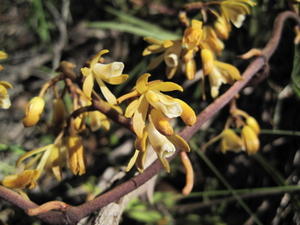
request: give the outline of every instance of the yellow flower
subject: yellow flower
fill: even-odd
[[[195,74],[196,70],[196,64],[194,58],[195,53],[198,51],[200,42],[202,38],[202,22],[197,20],[192,20],[191,25],[191,26],[185,29],[184,35],[182,39],[182,44],[184,51],[183,55],[182,57],[184,62],[185,68],[185,72],[187,79],[191,80],[194,79]]]
[[[90,63],[89,67],[85,67],[80,70],[85,77],[83,85],[83,91],[90,99],[94,84],[94,80],[96,80],[98,84],[103,95],[108,102],[113,105],[117,103],[116,98],[108,88],[104,82],[114,85],[120,84],[127,80],[128,75],[122,73],[125,65],[121,62],[115,62],[107,64],[100,63],[103,61],[102,55],[108,53],[109,51],[105,49],[105,50],[100,51],[97,55],[93,57]]]
[[[162,93],[160,92],[165,92],[177,90],[179,91],[183,91],[182,87],[175,83],[171,82],[164,82],[157,80],[148,83],[148,79],[151,75],[147,73],[140,77],[137,81],[134,91],[131,92],[119,98],[118,101],[121,102],[129,98],[136,97],[140,97],[132,101],[128,106],[125,112],[125,116],[132,119],[133,124],[133,128],[136,134],[140,138],[142,138],[146,122],[146,118],[149,110],[149,106],[159,111],[164,116],[168,118],[174,118],[182,115],[182,114],[186,115],[186,112],[188,112],[192,118],[196,117],[192,109],[188,106],[184,108],[181,105],[176,99]],[[183,109],[185,112],[183,113]]]
[[[221,148],[221,152],[226,153],[224,152],[230,151],[239,152],[244,149],[244,147],[242,139],[231,129],[225,129],[221,134],[221,140],[220,144]]]
[[[85,167],[86,162],[85,161],[84,148],[83,146],[81,137],[74,135],[66,138],[66,146],[68,153],[68,157],[69,167],[73,174],[76,175],[81,175],[85,173],[86,171]]]
[[[27,188],[31,189],[35,188],[37,184],[36,182],[40,175],[40,172],[37,170],[25,170],[21,172],[21,173],[13,175],[6,176],[2,181],[2,184],[7,187],[9,188],[22,189]]]
[[[256,3],[251,0],[225,0],[220,3],[220,5],[221,13],[228,22],[232,22],[233,23],[235,27],[240,28],[245,18],[245,15],[250,14],[250,7],[252,7],[256,5]]]
[[[166,71],[166,75],[168,79],[171,79],[175,74],[180,65],[180,61],[182,49],[181,42],[180,40],[173,40],[175,41],[168,40],[162,41],[152,38],[147,37],[143,39],[148,42],[150,45],[146,48],[145,48],[143,52],[143,56],[163,52],[162,54],[152,59],[148,67],[148,69],[153,69],[157,67],[163,60],[167,66]]]
[[[88,112],[88,116],[90,120],[90,122],[91,130],[94,131],[98,130],[101,126],[102,127],[106,130],[109,130],[110,128],[110,123],[106,115],[98,111],[91,111],[93,112]]]
[[[0,81],[0,108],[7,109],[11,106],[11,102],[9,98],[9,96],[7,90],[8,88],[12,88],[12,85],[8,82],[4,81]]]
[[[32,98],[26,107],[25,117],[23,119],[23,125],[26,127],[34,126],[40,119],[40,117],[44,109],[45,103],[43,98],[38,96]]]
[[[214,98],[218,96],[219,94],[219,90],[220,86],[224,83],[224,84],[228,83],[230,84],[234,82],[236,80],[240,80],[241,78],[239,70],[237,68],[230,64],[225,63],[215,60],[212,52],[208,49],[204,49],[201,51],[201,55],[203,67],[203,71],[204,75],[208,75],[211,88],[211,96]]]
[[[3,52],[5,51],[0,51],[0,60],[6,59],[8,57],[7,53]],[[4,69],[2,65],[0,63],[0,71]]]
[[[246,150],[249,155],[252,154],[254,154],[259,150],[260,144],[257,134],[255,132],[250,126],[246,125],[242,128],[242,139],[244,143],[245,147]]]

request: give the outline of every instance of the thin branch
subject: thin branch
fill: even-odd
[[[190,127],[186,127],[179,133],[184,139],[188,140],[198,131],[200,127],[221,109],[245,86],[246,86],[251,79],[257,72],[263,68],[276,49],[278,45],[282,31],[283,26],[286,20],[290,18],[294,20],[300,25],[300,19],[294,12],[283,12],[276,18],[274,25],[273,35],[272,37],[266,46],[262,51],[262,55],[256,58],[247,68],[243,74],[243,79],[237,82],[226,92],[212,103],[202,112],[198,115],[196,124]],[[134,177],[111,190],[101,195],[94,199],[76,207],[72,206],[68,207],[65,212],[53,212],[51,211],[37,216],[42,220],[51,224],[74,224],[82,218],[112,202],[117,201],[118,199],[134,190],[146,182],[162,170],[162,164],[157,160],[141,174]],[[0,186],[0,197],[25,210],[38,206],[36,204],[28,200],[23,199],[21,196],[12,191]],[[176,153],[169,159],[171,160],[175,157]],[[179,153],[180,149],[175,152]],[[97,103],[94,107],[98,107]]]

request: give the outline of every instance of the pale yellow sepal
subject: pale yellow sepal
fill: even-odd
[[[180,149],[181,151],[190,152],[190,148],[187,142],[180,136],[176,134],[175,135],[169,136],[166,137],[175,145],[176,149]]]
[[[212,72],[214,65],[214,56],[212,51],[208,49],[202,49],[201,52],[201,57],[203,69],[203,74],[206,75],[210,74]]]

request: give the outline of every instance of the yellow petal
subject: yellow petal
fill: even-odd
[[[107,80],[111,78],[121,76],[124,68],[124,63],[120,62],[115,62],[107,64],[97,63],[96,63],[93,68],[93,73],[95,77],[102,79]]]
[[[141,138],[143,135],[143,131],[145,127],[145,122],[148,109],[148,107],[149,105],[144,96],[141,96],[139,100],[140,102],[136,112],[134,114],[132,120],[133,125],[133,129],[138,137]]]
[[[254,154],[259,150],[260,144],[259,140],[256,133],[255,132],[250,126],[246,125],[245,125],[242,130],[242,139],[246,148],[246,150],[249,155]]]
[[[102,113],[98,111],[91,111],[93,112],[89,112],[89,114],[91,130],[94,131],[98,130],[100,127],[104,127],[107,131],[110,127],[110,124],[107,117]]]
[[[103,95],[108,102],[109,103],[113,105],[117,104],[117,102],[116,98],[112,93],[107,87],[104,83],[100,78],[96,78],[96,80],[100,88]]]
[[[17,160],[16,165],[17,167],[21,165],[19,164],[26,159],[32,156],[33,155],[40,153],[47,150],[51,145],[47,145],[42,147],[41,147],[30,151],[24,154]]]
[[[141,138],[139,137],[136,138],[135,143],[135,148],[140,151],[143,152],[145,152],[146,151],[148,134],[146,129],[144,129],[143,134],[143,136]]]
[[[83,91],[85,95],[89,98],[91,98],[91,94],[93,89],[94,83],[94,78],[92,74],[91,74],[87,76],[86,77],[83,83]]]
[[[183,88],[179,85],[173,82],[161,82],[157,83],[153,85],[149,85],[149,89],[154,90],[160,91],[164,92],[175,91],[175,90],[183,92]]]
[[[5,59],[8,57],[7,53],[3,51],[0,51],[0,60]]]
[[[181,106],[182,110],[182,112],[180,116],[182,120],[183,120],[185,124],[191,126],[195,123],[197,119],[196,115],[194,111],[188,104],[181,100],[176,98],[173,99],[178,102]]]
[[[231,83],[235,81],[233,80],[238,80],[242,79],[242,78],[238,69],[234,66],[230,64],[221,62],[219,61],[215,61],[215,65],[221,72],[223,76],[224,77],[225,77],[228,83]]]
[[[129,172],[135,164],[138,156],[140,152],[141,151],[135,150],[135,153],[134,154],[130,159],[125,170],[127,172]]]
[[[166,137],[175,145],[176,149],[178,149],[182,151],[189,152],[190,152],[190,148],[187,142],[180,136],[176,134],[175,135],[169,136]]]
[[[203,49],[201,52],[201,57],[202,61],[203,71],[204,75],[206,75],[210,74],[214,66],[214,56],[211,50],[207,49]]]
[[[148,78],[152,75],[148,73],[144,73],[146,74],[141,75],[138,79],[136,83],[136,90],[141,94],[142,94],[148,89],[147,86],[148,82]]]
[[[152,109],[150,114],[151,118],[152,121],[156,129],[161,133],[168,136],[173,135],[174,132],[172,127],[169,122],[169,118],[168,118],[161,112],[155,109]]]
[[[114,77],[107,79],[107,81],[109,84],[116,85],[123,83],[128,79],[129,75],[125,74],[121,75],[117,77]]]
[[[139,152],[136,162],[136,166],[139,172],[142,173],[144,169],[144,166],[147,154],[147,151],[142,151],[144,152]]]
[[[105,49],[102,50],[94,56],[90,62],[90,67],[93,68],[96,63],[98,63],[102,55],[103,55],[109,52],[109,50]]]
[[[138,108],[139,107],[139,103],[140,103],[139,99],[136,99],[132,101],[127,107],[125,113],[125,117],[130,118],[131,118]]]
[[[190,80],[194,79],[196,71],[196,65],[194,59],[192,59],[190,60],[185,63],[185,74],[188,80]]]
[[[119,104],[128,99],[135,97],[136,97],[140,94],[135,90],[133,91],[132,91],[118,98],[117,101]]]
[[[82,68],[81,69],[81,73],[85,76],[87,77],[88,76],[92,74],[92,72],[90,68],[86,67]]]
[[[260,132],[260,127],[257,121],[254,117],[248,116],[246,120],[246,124],[252,128],[254,132],[258,135]]]

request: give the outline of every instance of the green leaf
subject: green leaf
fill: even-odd
[[[300,98],[300,45],[295,45],[294,52],[293,68],[291,76],[292,83],[292,87],[297,97]]]
[[[146,223],[152,223],[157,221],[161,219],[162,217],[162,216],[159,212],[152,210],[146,210],[148,211],[143,210],[141,211],[131,211],[128,213],[129,217],[138,221]]]

